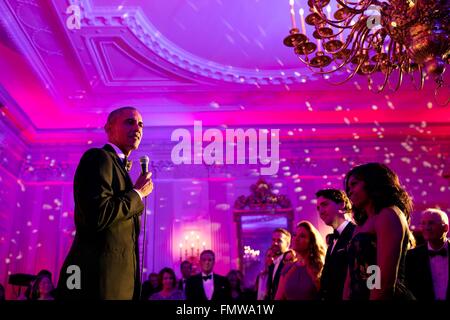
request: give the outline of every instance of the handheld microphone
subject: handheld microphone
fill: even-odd
[[[142,200],[144,200],[144,215],[143,232],[142,249],[143,247],[141,261],[140,280],[142,284],[143,282],[144,268],[146,252],[146,248],[147,244],[146,239],[146,235],[147,213],[147,197],[146,197]],[[139,161],[141,166],[142,175],[148,174],[149,157],[146,155],[140,157]],[[142,297],[142,286],[140,286],[140,297]]]
[[[142,174],[146,174],[148,172],[148,168],[149,160],[150,160],[148,156],[144,155],[145,156],[141,156],[139,160],[140,162]]]

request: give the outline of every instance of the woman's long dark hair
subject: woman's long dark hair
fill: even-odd
[[[51,279],[48,275],[44,274],[40,274],[42,275],[38,275],[34,282],[32,286],[31,295],[31,300],[38,300],[40,297],[40,284],[46,277],[51,283]],[[53,292],[50,293],[50,295],[54,296],[54,289]]]
[[[161,269],[158,275],[158,290],[163,290],[163,282],[164,274],[167,273],[172,277],[172,289],[175,289],[177,285],[177,282],[176,275],[173,269],[169,268],[170,267],[166,267],[162,269]]]
[[[309,234],[309,250],[308,255],[306,260],[307,264],[307,268],[310,270],[313,277],[314,282],[316,282],[320,279],[324,263],[324,260],[326,252],[324,240],[318,230],[308,221],[301,221],[297,224],[297,228],[302,227],[306,229]]]
[[[367,163],[353,168],[346,174],[345,181],[345,189],[347,194],[349,193],[348,186],[349,179],[353,176],[357,179],[363,181],[365,185],[365,189],[374,206],[376,214],[378,213],[384,208],[392,206],[396,206],[405,214],[408,224],[409,224],[413,206],[411,198],[405,190],[400,184],[397,174],[384,164],[378,163]],[[360,208],[353,207],[355,221],[358,225],[362,225],[368,217]]]

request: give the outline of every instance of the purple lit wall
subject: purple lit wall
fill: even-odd
[[[0,85],[0,283],[6,284],[10,273],[36,273],[41,269],[49,269],[57,280],[61,264],[72,242],[74,230],[72,180],[78,162],[85,149],[104,145],[105,137],[102,128],[108,113],[118,106],[133,105],[142,111],[145,125],[144,136],[140,149],[131,155],[134,160],[131,176],[135,179],[139,173],[138,157],[145,154],[150,155],[155,189],[148,202],[146,274],[171,265],[178,274],[181,243],[188,232],[196,232],[207,248],[212,248],[218,256],[216,271],[223,274],[238,266],[238,247],[236,229],[232,214],[234,201],[241,195],[250,195],[249,187],[259,179],[260,165],[174,165],[170,156],[175,143],[170,140],[172,131],[180,127],[191,130],[195,120],[202,121],[205,128],[216,128],[223,132],[227,128],[280,129],[280,163],[277,175],[265,177],[277,193],[288,195],[295,211],[295,221],[310,220],[324,236],[331,230],[320,221],[315,209],[314,194],[318,189],[326,187],[343,188],[343,175],[355,164],[376,161],[386,163],[398,173],[402,182],[414,198],[416,213],[428,207],[438,207],[450,213],[450,186],[441,174],[450,160],[450,109],[435,102],[432,80],[420,93],[408,83],[396,93],[374,94],[365,89],[365,78],[357,78],[342,86],[333,86],[313,75],[299,64],[293,53],[281,44],[290,27],[288,1],[283,5],[270,1],[121,1],[101,0],[79,1],[82,11],[81,30],[66,29],[66,1],[22,1],[6,0],[0,2],[0,68],[2,72]],[[13,297],[12,286],[7,286],[8,296]]]

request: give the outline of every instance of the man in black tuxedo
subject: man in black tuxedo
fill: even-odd
[[[231,301],[231,292],[230,285],[227,278],[214,273],[213,272],[215,261],[215,253],[211,250],[204,250],[200,255],[200,263],[201,273],[190,277],[186,283],[186,300],[199,302],[200,301],[214,301],[216,302]]]
[[[274,300],[277,291],[281,273],[285,263],[285,256],[289,249],[291,239],[291,235],[289,231],[283,228],[276,228],[272,233],[272,243],[271,247],[273,254],[274,252],[273,263],[269,267],[268,273],[267,286],[268,294],[265,300]]]
[[[323,189],[316,193],[318,213],[325,224],[333,228],[333,233],[327,236],[327,244],[328,246],[321,278],[320,295],[322,300],[333,301],[337,301],[342,300],[344,285],[347,273],[348,266],[347,255],[347,246],[352,237],[355,225],[346,218],[351,212],[351,202],[344,191],[336,189]]]
[[[187,292],[185,291],[186,287],[186,284],[187,280],[191,277],[192,273],[192,263],[186,260],[185,260],[181,263],[180,267],[180,271],[182,276],[178,283],[178,289],[184,292]]]
[[[108,137],[108,143],[102,148],[93,148],[84,153],[77,168],[74,179],[75,220],[76,234],[70,250],[61,269],[58,287],[58,298],[63,299],[106,299],[119,300],[138,299],[140,290],[138,241],[140,228],[139,216],[142,214],[144,207],[142,199],[152,192],[153,186],[150,173],[140,176],[134,186],[127,171],[130,152],[137,149],[142,138],[143,128],[142,117],[136,109],[131,107],[124,107],[111,112],[104,127]],[[76,286],[77,281],[70,266],[78,266],[81,287]]]
[[[417,247],[408,251],[405,264],[407,285],[409,290],[413,293],[417,300],[427,301],[436,300],[450,300],[450,291],[449,280],[450,276],[449,261],[450,257],[449,252],[449,247],[450,243],[447,237],[449,226],[448,216],[444,211],[437,209],[427,209],[422,213],[421,220],[421,226],[422,234],[426,244]]]

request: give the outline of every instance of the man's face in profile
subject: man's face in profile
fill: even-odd
[[[107,124],[106,129],[110,142],[114,143],[118,147],[126,154],[133,150],[135,150],[138,148],[142,138],[143,132],[143,124],[142,117],[138,111],[133,109],[125,109],[115,116],[111,123]]]
[[[343,203],[336,203],[332,200],[321,196],[317,198],[317,210],[320,216],[320,217],[325,224],[329,226],[332,226],[336,219],[343,206]]]

